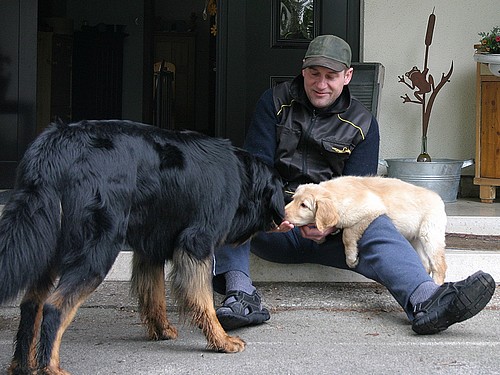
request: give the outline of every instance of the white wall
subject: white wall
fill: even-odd
[[[442,73],[447,73],[453,60],[454,69],[449,82],[445,84],[438,94],[432,110],[428,133],[428,152],[433,158],[469,159],[475,157],[475,74],[476,64],[473,59],[474,50],[473,45],[479,42],[478,31],[490,31],[492,27],[500,24],[500,8],[498,0],[457,1],[451,0],[432,1],[428,0],[416,1],[364,0],[363,58],[365,62],[381,62],[385,67],[385,79],[383,87],[379,120],[381,129],[381,158],[416,157],[420,151],[421,121],[421,106],[413,103],[403,103],[400,97],[406,93],[412,96],[414,92],[398,81],[398,77],[416,66],[423,70],[425,46],[424,42],[428,18],[435,6],[436,23],[428,61],[429,73],[433,75],[435,82],[440,80]],[[464,174],[473,174],[473,167],[464,170]]]

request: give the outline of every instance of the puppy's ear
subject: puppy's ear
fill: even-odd
[[[321,198],[316,201],[316,213],[315,217],[317,229],[322,232],[329,228],[336,226],[339,220],[339,216],[337,211],[333,203],[330,199],[326,198]]]

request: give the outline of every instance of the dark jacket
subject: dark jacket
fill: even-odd
[[[379,139],[378,123],[369,111],[356,99],[351,96],[347,85],[335,103],[327,109],[321,110],[314,108],[307,98],[303,87],[303,78],[300,74],[293,81],[280,84],[266,91],[259,100],[245,142],[245,148],[277,169],[286,184],[286,190],[293,191],[298,184],[311,182],[316,183],[341,175],[365,175],[376,174],[378,161]]]

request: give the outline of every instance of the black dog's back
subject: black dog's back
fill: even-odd
[[[133,122],[109,120],[105,121],[85,121],[74,124],[53,124],[36,139],[27,151],[19,167],[15,191],[0,220],[0,269],[5,270],[0,277],[0,303],[15,296],[20,290],[42,277],[51,269],[58,268],[59,274],[74,267],[81,268],[89,258],[85,254],[93,253],[92,261],[99,264],[100,277],[104,277],[126,241],[136,251],[146,254],[157,262],[170,259],[174,248],[181,247],[199,259],[205,259],[228,235],[231,242],[243,242],[258,230],[270,230],[261,223],[277,221],[282,217],[281,194],[277,177],[264,165],[245,152],[235,148],[226,140],[208,137],[194,132],[172,132]],[[260,201],[259,191],[267,188],[265,199],[273,203],[265,207]],[[272,184],[279,188],[270,190],[266,186]],[[242,206],[255,205],[255,211]],[[247,212],[255,217],[247,217],[241,212]]]

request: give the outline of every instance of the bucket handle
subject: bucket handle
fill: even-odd
[[[474,159],[469,159],[464,161],[463,162],[461,169],[462,167],[462,169],[469,166],[474,165],[475,162]]]
[[[384,159],[379,159],[378,162],[378,164],[383,166],[387,168],[388,166],[388,164],[386,160]]]
[[[461,167],[462,169],[475,164],[475,160],[473,159],[469,159],[464,161],[463,162]],[[384,159],[379,159],[378,162],[378,164],[383,166],[387,168],[388,166],[388,164],[386,160]]]

